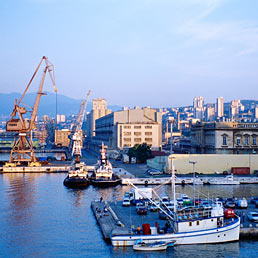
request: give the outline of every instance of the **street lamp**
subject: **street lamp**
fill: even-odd
[[[193,188],[194,194],[193,192],[194,205],[195,207],[195,164],[198,162],[196,161],[189,161],[189,163],[193,165]]]

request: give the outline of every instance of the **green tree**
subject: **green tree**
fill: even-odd
[[[132,157],[136,157],[137,163],[146,163],[146,160],[150,158],[152,158],[152,154],[150,146],[149,146],[145,143],[141,144],[137,144],[133,147],[128,150],[128,155],[130,159],[130,161]]]

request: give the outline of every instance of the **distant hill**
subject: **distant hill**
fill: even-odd
[[[79,111],[80,106],[82,99],[74,99],[63,95],[57,94],[57,106],[58,114],[62,114],[69,115],[75,114],[76,115]],[[56,94],[54,93],[47,92],[47,95],[41,97],[38,112],[39,116],[45,115],[49,115],[51,117],[55,117],[56,111]],[[20,99],[21,95],[20,93],[10,93],[6,94],[4,93],[0,93],[0,116],[9,116],[13,109],[15,99]],[[34,106],[35,101],[36,97],[36,93],[27,93],[24,98],[23,103],[32,107]],[[108,109],[111,109],[113,111],[121,110],[121,106],[112,105],[114,106],[108,106]],[[87,111],[90,111],[92,107],[92,102],[89,101],[87,107]]]

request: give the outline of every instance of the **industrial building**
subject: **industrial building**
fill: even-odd
[[[157,149],[161,148],[162,142],[162,132],[161,128],[162,124],[162,113],[150,108],[141,108],[137,107],[134,109],[130,109],[114,112],[110,114],[100,118],[96,120],[95,137],[92,139],[91,146],[94,150],[98,150],[101,143],[102,142],[109,146],[110,149],[123,149],[132,147],[136,144],[146,143],[152,147],[152,149]]]

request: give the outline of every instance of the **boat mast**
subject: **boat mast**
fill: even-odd
[[[175,157],[171,156],[170,155],[171,163],[171,167],[172,171],[171,176],[171,184],[173,196],[174,214],[175,212],[176,214],[176,200],[175,185],[175,172],[173,163],[173,159],[175,159]]]

